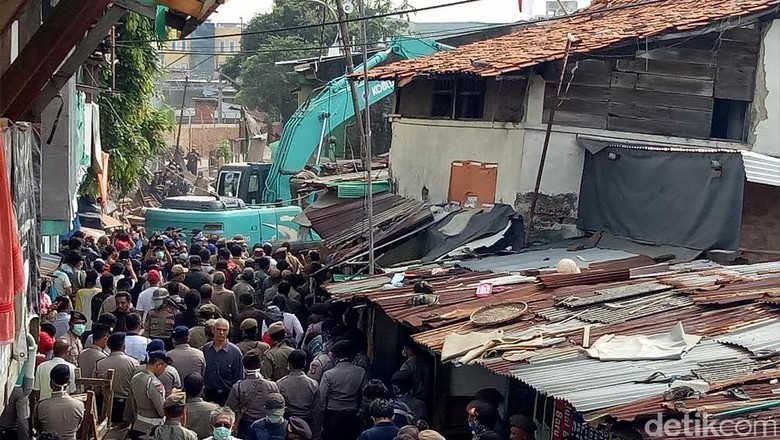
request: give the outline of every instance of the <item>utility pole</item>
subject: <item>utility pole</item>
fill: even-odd
[[[362,46],[364,98],[365,102],[365,124],[364,135],[365,139],[364,143],[365,147],[365,167],[367,179],[367,205],[369,240],[369,275],[375,272],[374,236],[373,219],[373,199],[372,176],[372,138],[369,96],[370,91],[367,70],[368,59],[367,52],[367,44],[368,44],[366,19],[361,21]],[[359,4],[359,13],[362,19],[366,16],[365,0],[357,0]]]
[[[360,142],[361,150],[365,156],[368,165],[366,168],[368,175],[368,204],[367,208],[369,236],[369,275],[373,274],[375,267],[373,255],[373,201],[371,196],[372,186],[371,188],[370,153],[367,148],[367,142],[366,131],[360,110],[358,94],[356,85],[352,76],[354,73],[354,66],[346,14],[344,9],[343,0],[335,0],[339,24],[339,31],[344,52],[347,70],[348,82],[357,126],[360,132]],[[368,117],[368,102],[366,98],[366,114]],[[367,83],[363,85],[367,92]]]

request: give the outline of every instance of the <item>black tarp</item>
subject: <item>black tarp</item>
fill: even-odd
[[[580,229],[592,231],[607,231],[619,236],[656,243],[668,244],[702,250],[717,249],[738,250],[745,173],[741,153],[731,150],[642,147],[609,144],[596,153],[586,152],[580,195],[577,225]]]
[[[453,212],[431,226],[427,231],[425,246],[426,253],[421,261],[428,262],[433,261],[466,244],[479,239],[495,235],[505,230],[510,226],[500,241],[490,248],[511,246],[515,251],[523,247],[524,231],[523,220],[510,205],[502,204],[497,204],[490,208],[485,208],[473,211],[463,210]]]

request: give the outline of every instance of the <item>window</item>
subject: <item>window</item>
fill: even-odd
[[[230,41],[229,44],[229,49],[232,53],[235,49],[235,43],[234,41]]]
[[[578,2],[575,0],[565,0],[560,2],[558,1],[546,1],[546,16],[560,16],[565,15],[568,13],[570,14],[578,9]],[[562,4],[565,8],[565,12],[561,6]]]
[[[711,129],[711,138],[735,140],[740,141],[745,141],[745,122],[749,102],[744,101],[714,98]]]
[[[247,198],[246,202],[250,204],[257,204],[260,200],[260,177],[258,171],[253,171],[249,178],[247,193]]]
[[[221,41],[220,44],[220,52],[224,52],[225,50],[225,45],[224,41]]]
[[[218,179],[217,192],[220,196],[229,197],[238,197],[238,192],[242,173],[239,171],[222,171]]]
[[[434,88],[431,107],[431,116],[455,119],[481,119],[483,115],[485,87],[485,80],[481,78],[464,78],[456,80],[452,79],[438,80],[434,83]]]
[[[175,51],[177,48],[177,43],[176,41],[172,41],[171,44],[171,49]]]

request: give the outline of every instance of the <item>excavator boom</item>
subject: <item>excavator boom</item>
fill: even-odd
[[[278,146],[272,158],[272,163],[266,180],[262,200],[267,203],[281,202],[286,205],[292,198],[289,182],[292,175],[304,169],[314,154],[319,158],[323,143],[329,134],[341,125],[355,116],[347,76],[342,76],[331,81],[318,93],[301,106],[285,124]],[[409,37],[396,37],[386,50],[378,53],[369,58],[366,63],[368,70],[391,59],[411,59],[432,54],[438,51],[453,49],[432,40]],[[394,92],[394,81],[369,81],[369,106]],[[365,108],[364,80],[356,83],[361,111]],[[355,72],[361,72],[364,68],[362,64],[355,68]]]

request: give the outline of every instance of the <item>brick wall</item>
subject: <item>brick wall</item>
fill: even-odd
[[[236,139],[240,138],[240,130],[238,124],[192,124],[191,129],[189,124],[183,124],[181,130],[181,136],[180,145],[185,151],[189,151],[191,145],[196,146],[203,158],[208,157],[208,153],[211,151],[224,140]],[[176,124],[172,131],[165,133],[165,138],[169,145],[176,145],[176,139],[178,128]],[[192,135],[192,143],[190,143],[190,131]]]
[[[196,99],[194,102],[194,106],[195,114],[193,118],[193,123],[208,124],[214,124],[214,112],[216,108],[216,100]]]
[[[745,188],[743,206],[740,246],[746,257],[751,263],[763,261],[780,260],[780,187],[751,183],[747,182]]]

